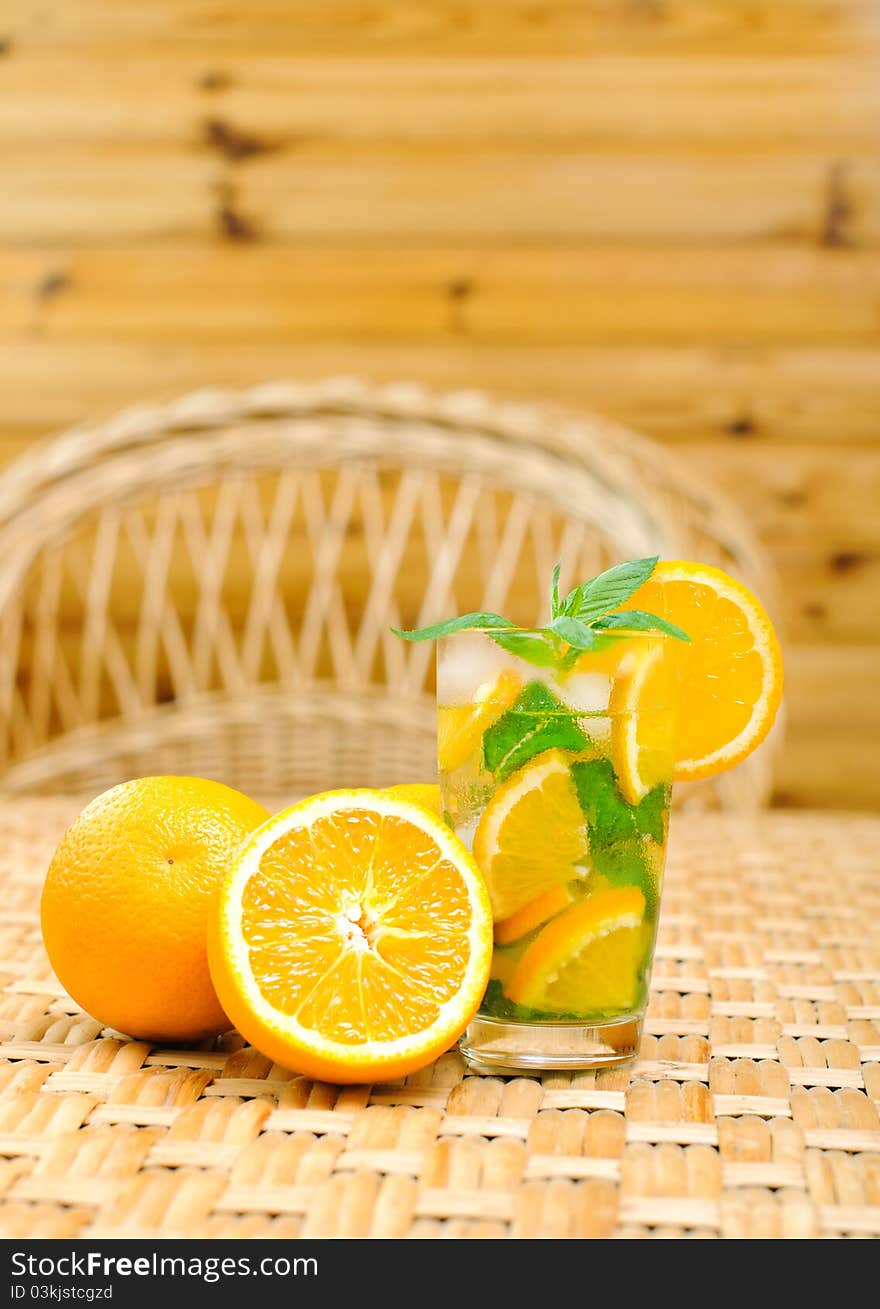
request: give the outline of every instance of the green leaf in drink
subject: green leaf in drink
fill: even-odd
[[[485,766],[501,782],[538,754],[554,748],[580,753],[591,745],[589,739],[579,726],[576,717],[543,682],[534,681],[527,684],[512,705],[485,733],[482,741]]]
[[[489,981],[480,1010],[498,1018],[504,1018],[522,1022],[554,1022],[569,1021],[582,1022],[584,1018],[583,1013],[539,1010],[515,1003],[505,994],[501,980],[494,978]]]
[[[650,849],[643,837],[637,836],[627,838],[606,846],[591,846],[590,858],[597,871],[615,886],[638,886],[645,896],[646,917],[651,918],[655,915],[658,905],[658,892]]]
[[[671,789],[669,785],[660,783],[645,795],[633,812],[637,828],[640,834],[648,836],[660,845],[665,841],[665,819],[671,799]]]
[[[612,765],[607,758],[599,758],[594,760],[576,761],[572,764],[571,771],[580,804],[589,825],[591,849],[602,847],[638,834],[634,812],[620,794]]]
[[[581,808],[587,820],[591,863],[598,872],[614,885],[634,885],[642,889],[646,899],[646,912],[650,918],[656,911],[658,895],[651,852],[645,841],[650,837],[662,843],[664,808],[668,798],[665,786],[653,788],[638,806],[630,806],[620,794],[611,762],[606,759],[573,762],[571,770]]]

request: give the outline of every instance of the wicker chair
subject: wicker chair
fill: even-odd
[[[746,525],[731,507],[709,493],[662,449],[603,420],[532,406],[496,403],[475,392],[433,397],[414,384],[373,387],[346,378],[312,384],[278,383],[238,393],[205,390],[165,406],[133,409],[98,427],[75,429],[25,455],[0,478],[0,790],[7,794],[97,791],[127,776],[170,771],[220,777],[258,796],[296,795],[334,786],[425,779],[434,775],[431,647],[404,645],[387,630],[469,609],[496,608],[527,624],[539,617],[553,562],[563,559],[563,581],[592,573],[618,558],[649,554],[703,558],[729,568],[772,599],[772,579]],[[749,809],[767,799],[772,747],[700,794],[702,802]]]

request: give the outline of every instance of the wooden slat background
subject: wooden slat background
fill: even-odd
[[[880,801],[880,653],[880,9],[875,0],[383,0],[253,0],[236,6],[220,0],[7,0],[0,12],[0,462],[59,427],[137,400],[204,385],[348,372],[554,399],[603,411],[671,445],[747,508],[781,572],[788,646],[789,736],[779,775],[780,802],[874,808]]]

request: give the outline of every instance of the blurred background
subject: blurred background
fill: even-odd
[[[379,381],[409,378],[439,390],[473,389],[603,413],[669,448],[706,487],[717,487],[743,510],[777,572],[787,657],[787,737],[775,770],[775,803],[871,809],[880,802],[880,604],[880,155],[880,10],[869,0],[377,0],[254,0],[238,5],[192,0],[7,0],[0,15],[0,146],[4,197],[0,212],[0,453],[4,466],[58,430],[195,388],[352,374]],[[45,660],[37,619],[9,695],[27,695],[28,661]],[[37,705],[36,718],[78,721],[56,669],[61,705]],[[95,618],[94,578],[90,639],[107,641],[105,620]],[[33,746],[31,705],[17,753]],[[179,595],[198,607],[193,578],[182,579]]]

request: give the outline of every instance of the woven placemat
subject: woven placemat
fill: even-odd
[[[69,801],[18,801],[0,807],[0,1234],[10,1237],[200,1236],[546,1237],[671,1236],[789,1237],[880,1236],[880,819],[840,815],[768,814],[754,819],[676,816],[650,1011],[640,1059],[631,1070],[510,1079],[469,1076],[455,1051],[398,1085],[338,1089],[291,1075],[230,1035],[209,1050],[165,1050],[105,1033],[58,988],[42,949],[36,911],[42,874],[72,807]]]

